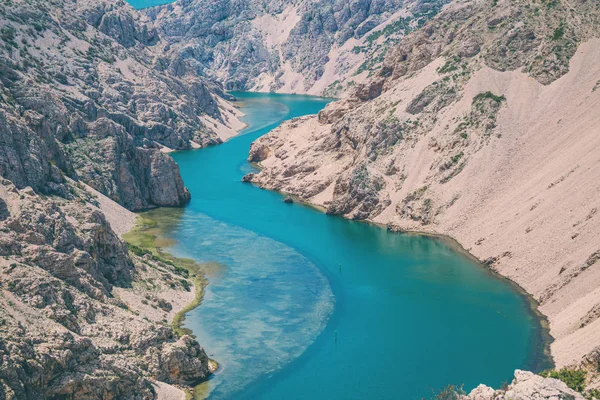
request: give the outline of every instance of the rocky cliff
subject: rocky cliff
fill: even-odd
[[[252,90],[335,95],[362,80],[368,75],[367,68],[373,69],[381,65],[385,51],[408,32],[416,28],[437,13],[448,0],[334,0],[311,1],[272,0],[268,1],[185,0],[146,10],[146,14],[154,20],[156,29],[166,41],[164,63],[170,69],[178,72],[195,71],[222,82],[228,90]]]
[[[166,70],[156,54],[162,39],[147,21],[124,2],[94,1],[15,1],[0,4],[0,174],[20,187],[30,186],[36,191],[66,195],[63,175],[83,181],[130,209],[181,205],[190,199],[175,163],[159,150],[198,147],[221,142],[221,137],[237,120],[225,102],[220,87],[191,74],[183,75]]]
[[[23,399],[65,398],[74,399],[156,399],[154,381],[188,386],[209,376],[208,358],[197,342],[188,336],[177,337],[159,311],[151,320],[130,306],[136,303],[130,298],[153,299],[167,287],[185,297],[191,283],[172,266],[157,259],[129,254],[125,245],[113,232],[102,213],[89,207],[95,200],[87,191],[69,182],[73,194],[81,201],[71,201],[38,195],[30,187],[20,190],[3,177],[0,182],[0,368],[0,399]],[[168,312],[170,304],[163,300],[156,303]],[[129,295],[129,302],[124,302],[117,293],[122,296]]]
[[[245,178],[263,187],[283,191],[325,208],[328,213],[383,223],[395,231],[411,230],[445,234],[453,237],[491,269],[517,282],[540,303],[539,310],[549,317],[551,333],[555,340],[550,347],[557,366],[582,365],[597,375],[600,340],[600,292],[596,283],[600,280],[598,207],[600,158],[595,150],[600,144],[599,126],[600,86],[600,3],[584,0],[523,1],[519,0],[463,0],[450,3],[443,11],[389,50],[381,67],[371,72],[371,77],[338,102],[332,103],[317,116],[295,119],[253,143],[249,159],[262,164],[262,172]]]
[[[190,199],[175,162],[165,153],[172,149],[187,149],[218,143],[230,136],[240,124],[220,87],[192,73],[180,74],[165,67],[158,56],[162,38],[146,19],[122,1],[12,0],[0,3],[0,399],[156,399],[158,391],[170,385],[189,386],[209,377],[209,360],[200,345],[189,336],[177,336],[168,324],[176,310],[194,298],[193,283],[187,273],[169,263],[138,250],[131,252],[111,228],[99,206],[107,206],[115,212],[110,217],[122,233],[134,217],[117,202],[131,210],[182,205]]]

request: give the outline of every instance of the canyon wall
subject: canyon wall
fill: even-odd
[[[379,67],[387,50],[407,33],[417,28],[437,13],[448,0],[344,0],[328,1],[296,0],[242,1],[232,2],[224,0],[186,0],[144,10],[168,44],[165,48],[165,64],[178,72],[194,71],[222,82],[228,90],[272,91],[286,93],[306,93],[324,95],[337,95],[365,79],[370,71]]]
[[[551,334],[555,339],[550,349],[558,367],[580,365],[597,374],[600,344],[600,267],[599,224],[600,158],[596,150],[600,144],[600,56],[599,3],[583,0],[565,1],[475,0],[451,2],[441,13],[388,51],[381,69],[341,100],[330,104],[319,115],[292,120],[252,144],[249,159],[262,165],[262,172],[245,178],[263,187],[295,195],[305,201],[322,206],[330,214],[387,224],[392,231],[419,231],[451,235],[490,269],[518,283],[540,303],[539,310],[549,317]]]
[[[12,0],[0,4],[0,359],[0,398],[17,399],[64,398],[91,399],[153,399],[168,385],[190,386],[210,376],[208,358],[199,344],[188,335],[177,336],[169,324],[175,311],[194,298],[192,277],[168,262],[127,246],[114,232],[100,208],[107,206],[115,212],[110,217],[121,232],[130,228],[134,217],[129,211],[162,206],[181,206],[191,199],[175,163],[165,152],[174,149],[189,149],[218,143],[235,133],[241,124],[219,85],[193,74],[177,74],[163,67],[158,56],[161,38],[146,18],[122,1]]]

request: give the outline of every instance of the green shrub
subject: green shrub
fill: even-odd
[[[489,91],[488,91],[477,94],[473,99],[473,103],[474,103],[481,100],[490,99],[498,103],[499,103],[506,100],[505,96],[501,95],[502,96],[498,96]]]
[[[600,389],[591,389],[585,393],[585,397],[590,400],[594,399],[599,400],[600,398]]]
[[[143,257],[144,255],[151,254],[151,252],[129,243],[127,243],[128,250],[132,253],[136,255],[136,256]]]
[[[563,37],[565,32],[564,27],[562,24],[557,28],[556,28],[551,39],[555,41],[558,40]]]
[[[586,385],[585,380],[587,373],[585,370],[579,369],[569,369],[565,367],[559,370],[550,370],[541,372],[540,375],[544,377],[548,377],[558,379],[562,381],[570,388],[576,391],[581,392],[585,390]]]
[[[451,158],[452,163],[455,164],[463,157],[464,153],[462,152],[459,153],[455,155]]]

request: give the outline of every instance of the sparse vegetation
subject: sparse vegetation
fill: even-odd
[[[550,370],[541,372],[540,375],[544,377],[548,377],[558,379],[564,382],[570,388],[578,392],[583,393],[585,389],[586,385],[585,381],[587,373],[585,370],[579,369],[570,369],[565,367],[559,370]]]
[[[561,23],[558,28],[555,29],[553,34],[552,36],[552,40],[556,41],[560,39],[564,36],[565,32],[565,28],[563,23]]]
[[[161,215],[166,221],[159,220],[156,214],[151,211],[141,215],[138,220],[137,226],[130,232],[123,236],[131,253],[139,257],[170,267],[172,272],[182,277],[175,281],[165,282],[173,288],[180,284],[185,291],[191,291],[190,279],[196,288],[194,299],[174,316],[171,326],[178,335],[191,334],[190,330],[182,327],[186,313],[197,307],[201,303],[203,296],[203,289],[207,283],[204,274],[207,269],[216,267],[215,263],[200,264],[191,259],[179,258],[163,251],[161,247],[172,243],[161,236],[162,225],[166,224],[170,216]],[[174,213],[181,212],[175,209]],[[148,263],[149,268],[154,266]]]
[[[481,100],[490,99],[498,103],[500,103],[506,100],[505,96],[501,95],[502,96],[498,96],[489,91],[488,91],[477,94],[474,98],[473,101],[474,105],[475,103],[480,101]]]
[[[439,391],[435,391],[433,396],[430,400],[460,400],[466,393],[463,388],[463,385],[457,386],[453,385],[449,385]]]
[[[447,60],[445,64],[437,69],[438,74],[443,74],[455,71],[459,69],[458,63],[459,64],[461,60],[459,57],[455,56],[448,60]]]
[[[463,152],[459,152],[461,153],[454,155],[451,159],[452,163],[454,164],[458,163],[459,160],[463,157],[464,153]]]

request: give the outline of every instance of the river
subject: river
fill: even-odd
[[[185,324],[222,367],[204,387],[212,399],[294,400],[299,399],[420,399],[449,384],[463,384],[468,390],[480,383],[497,386],[512,379],[514,369],[538,369],[545,361],[541,327],[527,300],[511,283],[494,275],[445,241],[418,235],[388,233],[385,229],[324,214],[306,205],[284,203],[282,195],[240,182],[243,175],[255,169],[245,159],[251,142],[280,124],[285,119],[318,112],[329,100],[309,96],[247,93],[236,93],[248,127],[238,136],[221,145],[198,150],[173,153],[193,201],[165,228],[165,235],[175,244],[167,250],[177,255],[221,264],[221,268],[211,274],[202,305],[188,314]]]

